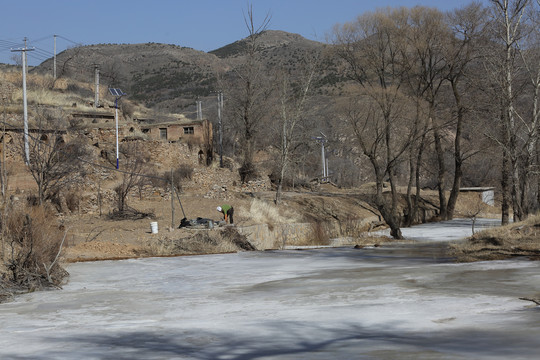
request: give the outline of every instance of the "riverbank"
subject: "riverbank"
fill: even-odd
[[[536,261],[540,260],[540,215],[530,217],[525,221],[500,227],[488,229],[478,232],[465,241],[453,243],[449,249],[449,254],[454,257],[460,262],[484,261],[489,260],[501,260],[513,258],[523,258]]]

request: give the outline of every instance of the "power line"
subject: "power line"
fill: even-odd
[[[65,37],[61,35],[58,35],[56,36],[62,39],[72,43],[78,46],[81,46],[85,44],[78,42],[76,42]]]
[[[42,37],[38,39],[34,40],[30,38],[30,42],[35,43],[40,42],[51,38],[55,35],[49,35]]]

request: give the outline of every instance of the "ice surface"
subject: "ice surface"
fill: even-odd
[[[36,292],[19,297],[13,302],[0,305],[0,359],[368,359],[536,359],[540,353],[540,308],[518,298],[540,291],[540,263],[519,260],[457,264],[439,256],[438,245],[429,242],[470,235],[470,223],[461,219],[453,224],[433,224],[404,230],[406,236],[422,240],[419,244],[403,246],[392,245],[371,249],[345,248],[250,252],[236,254],[81,263],[69,265],[70,281],[61,291]]]

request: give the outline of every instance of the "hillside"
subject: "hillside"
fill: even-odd
[[[207,53],[190,48],[173,45],[152,43],[140,44],[102,44],[77,47],[66,50],[57,55],[57,72],[60,77],[66,77],[89,83],[93,83],[95,64],[100,66],[100,81],[103,87],[118,87],[129,94],[130,99],[138,101],[151,108],[157,108],[166,112],[195,112],[195,99],[210,99],[218,88],[217,77],[223,76],[232,71],[242,59],[242,49],[246,40],[243,39]],[[277,64],[281,64],[294,73],[298,61],[309,52],[323,53],[324,44],[306,39],[299,35],[280,31],[266,31],[260,35],[261,48],[259,54],[265,68],[269,74]],[[318,87],[323,87],[336,77],[334,73],[336,69],[328,67],[318,75]],[[53,61],[49,59],[38,66],[33,70],[39,73],[52,73]]]

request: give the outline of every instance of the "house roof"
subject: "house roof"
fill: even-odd
[[[139,121],[140,127],[142,129],[154,128],[159,127],[168,127],[177,125],[178,126],[200,125],[204,124],[203,123],[206,119],[201,120],[185,119],[178,119],[175,121],[160,122],[148,123],[145,124],[144,121],[153,121],[153,119],[135,119],[133,120]]]
[[[491,191],[495,189],[495,187],[465,187],[458,189],[462,192],[480,192]]]

